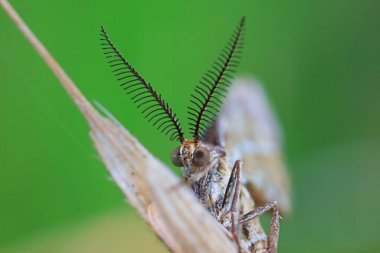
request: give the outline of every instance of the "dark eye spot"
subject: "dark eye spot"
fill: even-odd
[[[174,149],[171,154],[171,160],[174,165],[178,167],[183,167],[183,165],[180,155],[180,148],[178,147]]]
[[[204,152],[200,150],[196,152],[195,153],[195,157],[199,159],[200,158],[204,157]]]
[[[200,167],[204,166],[209,163],[210,159],[210,153],[206,147],[202,146],[199,146],[194,152],[193,158],[193,162],[196,166]]]

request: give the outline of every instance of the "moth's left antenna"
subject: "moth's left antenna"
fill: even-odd
[[[221,54],[214,63],[211,70],[208,70],[194,90],[195,94],[191,95],[191,106],[188,107],[188,112],[190,123],[190,130],[195,140],[202,139],[206,132],[213,124],[222,104],[222,100],[224,97],[228,87],[232,84],[230,80],[238,65],[243,45],[245,22],[245,17],[242,17],[231,39],[223,50]]]

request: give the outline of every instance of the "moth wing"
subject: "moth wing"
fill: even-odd
[[[239,159],[243,161],[243,182],[249,190],[257,205],[261,205],[269,201],[276,201],[279,203],[280,211],[283,215],[289,214],[291,210],[290,185],[290,181],[282,154],[282,141],[281,132],[263,89],[258,83],[250,80],[235,80],[224,102],[224,104],[214,125],[207,136],[208,140],[226,148],[228,159],[231,163]]]

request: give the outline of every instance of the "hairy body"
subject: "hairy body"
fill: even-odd
[[[241,185],[240,179],[241,163],[237,160],[233,165],[228,159],[228,155],[222,147],[203,143],[199,141],[185,141],[179,149],[179,155],[184,167],[182,167],[183,177],[186,183],[191,186],[194,193],[204,206],[225,228],[231,232],[239,247],[240,252],[252,252],[256,253],[261,252],[268,252],[268,248],[267,237],[257,216],[247,221],[239,222],[239,218],[255,210],[255,203],[249,192],[244,185]],[[196,166],[193,162],[195,151],[200,147],[206,147],[209,152],[210,158],[209,162],[203,167]],[[274,253],[277,249],[277,238],[274,237],[276,248],[271,249]],[[276,226],[278,227],[278,215]]]

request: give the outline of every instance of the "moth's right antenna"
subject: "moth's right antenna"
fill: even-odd
[[[103,26],[101,27],[100,32],[102,43],[101,44],[107,59],[118,81],[122,81],[120,85],[127,94],[131,96],[131,100],[142,110],[142,114],[160,131],[165,134],[168,135],[170,140],[178,140],[182,143],[184,140],[184,135],[178,119],[177,120],[176,115],[160,95],[154,90],[150,84],[145,81],[125,59],[118,51],[110,40]]]

